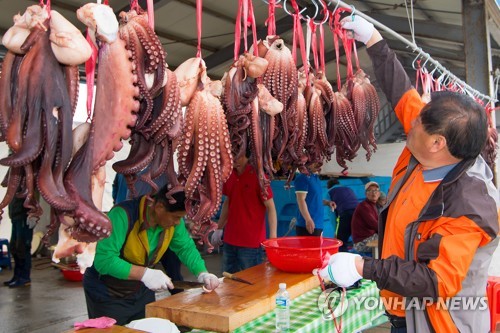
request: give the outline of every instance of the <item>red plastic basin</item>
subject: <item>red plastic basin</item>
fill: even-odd
[[[82,281],[83,277],[83,276],[80,272],[80,267],[76,264],[70,264],[69,266],[68,264],[68,269],[61,269],[64,278],[69,281],[73,281],[78,282]]]
[[[268,239],[262,243],[265,249],[269,262],[274,266],[282,271],[294,273],[312,273],[313,269],[322,267],[323,260],[327,254],[331,255],[337,253],[343,241],[332,238],[324,238],[313,236],[299,236],[297,237],[287,237]]]

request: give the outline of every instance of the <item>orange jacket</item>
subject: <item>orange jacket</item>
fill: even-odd
[[[417,161],[405,147],[394,169],[392,182],[388,197],[388,207],[381,212],[379,223],[379,248],[382,259],[365,259],[363,277],[374,280],[380,289],[385,302],[394,302],[393,298],[404,299],[402,310],[390,309],[391,314],[405,315],[408,332],[488,332],[489,313],[484,301],[487,273],[492,254],[498,244],[498,193],[492,182],[492,172],[481,157],[473,160],[464,160],[453,166],[434,169],[432,174],[423,170]],[[407,133],[424,104],[416,91],[412,88],[404,71],[384,40],[367,49],[374,63],[377,78],[386,94],[395,107],[396,114]],[[441,174],[444,178],[432,178],[436,173]],[[474,305],[464,302],[479,302]]]

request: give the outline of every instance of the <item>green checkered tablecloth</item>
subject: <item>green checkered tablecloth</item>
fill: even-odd
[[[367,280],[362,280],[360,288],[347,291],[346,302],[347,307],[342,315],[336,318],[337,323],[341,322],[342,332],[347,333],[354,333],[374,326],[378,326],[388,320],[384,315],[384,308],[379,304],[379,291],[375,283]],[[322,300],[319,303],[324,304],[325,297],[320,298],[322,292],[320,286],[292,300],[290,316],[290,328],[289,332],[303,333],[308,332],[320,333],[325,332],[336,332],[333,319],[324,319],[323,311],[329,316],[328,309],[322,311],[318,305],[318,299]],[[233,333],[253,332],[254,333],[271,333],[275,331],[275,316],[273,310],[234,330]],[[340,308],[340,298],[338,292],[334,292],[329,300],[333,309]],[[203,330],[193,329],[191,333],[209,332]]]

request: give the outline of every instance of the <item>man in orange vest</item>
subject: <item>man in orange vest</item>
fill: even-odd
[[[406,145],[395,166],[387,204],[381,212],[379,219],[379,248],[381,259],[365,258],[349,253],[341,253],[331,256],[329,265],[320,271],[321,276],[332,280],[341,286],[348,286],[363,277],[377,282],[392,325],[391,332],[489,332],[489,310],[484,300],[488,268],[494,251],[498,245],[498,192],[492,183],[493,173],[480,155],[487,138],[487,123],[485,110],[467,95],[450,92],[433,93],[431,102],[425,104],[413,86],[393,52],[373,25],[357,15],[343,19],[343,29],[352,30],[355,39],[366,44],[378,82],[391,103],[407,135]],[[467,306],[475,302],[475,306]]]

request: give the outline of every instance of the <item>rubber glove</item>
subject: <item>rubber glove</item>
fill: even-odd
[[[319,270],[320,277],[324,279],[330,280],[336,284],[341,287],[349,287],[362,278],[362,277],[358,272],[356,268],[355,262],[357,258],[361,258],[361,255],[345,252],[340,252],[342,253],[337,253],[331,256],[329,260],[329,264],[324,268]],[[313,274],[317,275],[317,270],[313,270]]]
[[[204,283],[204,289],[207,291],[211,291],[215,289],[219,286],[220,282],[220,280],[213,274],[207,272],[203,272],[199,274],[198,278],[198,282],[203,283]]]
[[[341,24],[344,29],[353,31],[354,35],[354,39],[355,39],[365,44],[369,41],[372,36],[375,29],[373,24],[369,22],[360,16],[355,15],[353,16],[349,16],[342,19]]]
[[[216,247],[219,246],[223,245],[222,237],[223,235],[223,230],[221,229],[217,229],[212,233],[211,240],[211,244]]]
[[[175,288],[171,280],[163,271],[155,269],[146,268],[146,270],[141,280],[145,285],[148,288],[154,291],[165,290]]]
[[[34,227],[36,226],[39,219],[39,217],[29,216],[28,216],[27,220],[27,224],[29,228],[30,229],[36,228]]]

